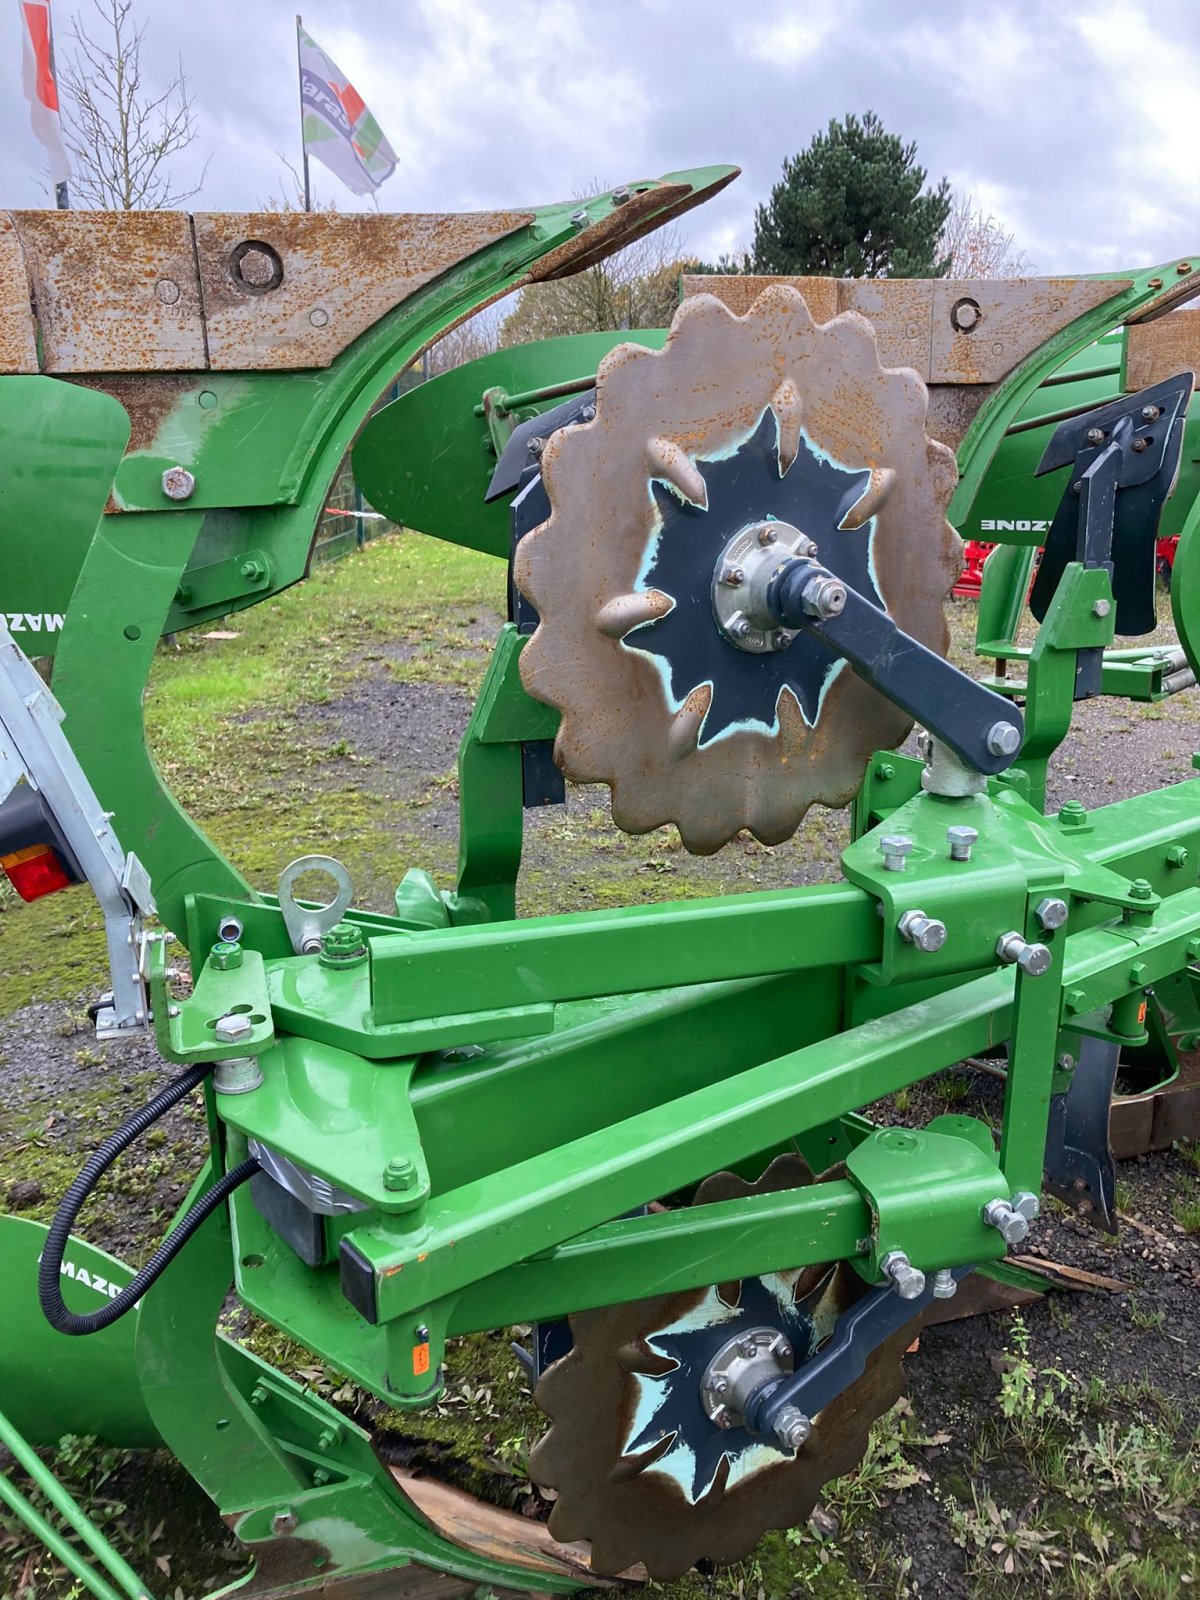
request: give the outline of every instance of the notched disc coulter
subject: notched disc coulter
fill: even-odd
[[[903,741],[911,721],[811,636],[763,628],[761,618],[736,610],[741,555],[775,525],[782,550],[808,539],[824,565],[882,606],[905,632],[944,656],[948,642],[942,602],[959,569],[961,545],[944,515],[957,478],[952,453],[926,435],[927,395],[914,372],[881,368],[872,327],[854,312],[817,326],[797,290],[773,285],[739,318],[708,295],[685,301],[661,352],[620,346],[599,367],[594,421],[557,432],[541,458],[551,517],[517,545],[515,579],[542,619],[521,660],[525,688],[562,712],[555,757],[572,780],[610,785],[614,821],[633,834],[673,821],[689,851],[711,854],[744,828],[769,845],[791,836],[811,804],[845,805],[857,789],[871,752]]]

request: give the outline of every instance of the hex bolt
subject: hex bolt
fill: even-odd
[[[794,635],[783,629],[777,629],[770,635],[770,642],[773,649],[777,651],[788,648],[793,643]]]
[[[793,1451],[799,1450],[810,1436],[812,1429],[811,1421],[799,1408],[787,1404],[781,1410],[773,1426],[774,1437],[779,1445]]]
[[[1170,847],[1166,854],[1165,860],[1167,868],[1178,869],[1186,865],[1189,858],[1189,853],[1187,847],[1180,845]]]
[[[1063,899],[1056,897],[1046,897],[1039,902],[1035,909],[1035,918],[1044,931],[1052,931],[1064,925],[1068,918],[1068,905]]]
[[[947,828],[946,836],[950,847],[950,859],[954,861],[965,862],[970,860],[972,851],[978,839],[977,829],[964,825],[952,825]]]
[[[751,623],[747,620],[743,618],[733,625],[731,630],[738,638],[748,638],[753,631]]]
[[[923,911],[914,908],[902,914],[897,923],[897,930],[902,938],[923,953],[936,953],[946,942],[946,927],[942,921],[928,917]]]
[[[544,437],[534,436],[528,442],[527,448],[528,452],[536,457],[542,454],[546,446],[547,441]]]
[[[595,404],[588,403],[581,408],[580,415],[581,420],[585,422],[589,422],[595,419],[597,413]]]
[[[1141,415],[1143,419],[1148,422],[1156,421],[1161,415],[1161,408],[1155,405],[1149,404],[1142,408]]]
[[[588,224],[589,220],[589,215],[586,208],[580,208],[570,214],[570,220],[574,227],[578,230],[585,228]]]
[[[743,567],[732,565],[725,568],[722,574],[722,583],[729,587],[737,587],[741,585],[746,577]]]
[[[777,541],[777,533],[767,525],[759,529],[757,536],[758,543],[762,546],[769,546]]]
[[[894,872],[905,871],[906,859],[913,849],[913,841],[905,835],[891,835],[880,838],[880,848],[884,856],[883,869]]]
[[[1097,446],[1103,443],[1105,436],[1104,431],[1096,426],[1087,430],[1085,437],[1088,444],[1092,446]]]
[[[384,1186],[387,1190],[395,1192],[404,1192],[416,1187],[418,1180],[418,1175],[415,1165],[411,1159],[406,1157],[398,1157],[388,1161],[384,1170],[383,1179]]]
[[[1007,1245],[1011,1246],[1021,1242],[1026,1236],[1029,1230],[1029,1221],[1005,1199],[999,1197],[985,1204],[982,1213],[982,1219],[986,1225],[995,1228],[1001,1235]]]
[[[1040,1197],[1031,1191],[1021,1190],[1014,1193],[1011,1204],[1013,1208],[1017,1212],[1029,1222],[1036,1220],[1040,1214]]]
[[[1104,598],[1100,598],[1093,603],[1092,610],[1093,614],[1098,618],[1104,619],[1109,615],[1111,608],[1110,602]]]
[[[953,1298],[957,1291],[958,1284],[949,1268],[943,1268],[934,1273],[931,1284],[933,1296],[940,1299],[946,1299]]]
[[[271,1530],[276,1536],[285,1537],[294,1533],[299,1525],[299,1520],[295,1513],[288,1508],[275,1514],[271,1520]]]
[[[925,1274],[912,1266],[906,1254],[901,1251],[891,1251],[880,1261],[880,1268],[885,1278],[889,1279],[900,1298],[904,1300],[913,1300],[920,1297],[925,1291],[926,1283]]]
[[[182,466],[176,465],[163,472],[161,481],[163,493],[172,501],[184,501],[191,497],[195,488],[195,479],[193,474]]]
[[[1013,723],[1006,721],[998,721],[989,728],[986,740],[987,750],[994,755],[1015,755],[1021,745],[1021,735],[1019,729]]]
[[[253,1031],[253,1025],[248,1015],[244,1013],[230,1013],[217,1020],[214,1030],[216,1039],[222,1043],[240,1043],[249,1038]]]
[[[847,593],[844,585],[835,578],[816,575],[806,585],[801,596],[801,603],[805,612],[818,620],[829,620],[841,614],[846,604]]]
[[[1064,802],[1058,814],[1059,824],[1065,828],[1081,828],[1088,825],[1088,813],[1082,802],[1075,800]]]
[[[617,188],[612,191],[611,198],[613,205],[618,206],[628,203],[631,197],[631,190],[626,184]]]
[[[1154,891],[1150,882],[1143,878],[1130,881],[1128,892],[1130,900],[1147,901],[1154,898]]]
[[[1131,448],[1134,453],[1142,453],[1148,448],[1149,440],[1144,437],[1136,437],[1132,442]]]
[[[1052,960],[1051,952],[1045,944],[1028,942],[1018,931],[1014,930],[1000,936],[995,948],[997,957],[1005,964],[1017,964],[1028,977],[1042,976],[1050,967]]]

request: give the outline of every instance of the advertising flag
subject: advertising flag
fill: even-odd
[[[298,36],[304,153],[320,161],[357,195],[372,194],[394,171],[398,160],[380,127],[353,85],[298,22]]]
[[[31,108],[31,129],[48,153],[51,179],[56,183],[64,182],[70,175],[69,163],[61,132],[58,95],[53,66],[50,0],[18,0],[23,42],[23,90]]]

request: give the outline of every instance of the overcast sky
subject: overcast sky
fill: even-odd
[[[831,117],[874,108],[888,129],[914,141],[932,180],[945,176],[1011,227],[1039,272],[1090,271],[1147,265],[1200,249],[1200,163],[1195,142],[1200,96],[1200,3],[1163,0],[1151,8],[1108,0],[796,0],[688,0],[306,0],[304,25],[364,95],[401,159],[378,198],[383,210],[426,211],[504,207],[567,199],[599,179],[606,185],[717,162],[737,163],[744,173],[730,189],[680,224],[690,251],[709,257],[750,244],[755,204],[766,197],[785,157],[802,149]],[[279,156],[299,158],[294,5],[273,0],[135,0],[135,12],[149,24],[143,70],[166,81],[182,53],[200,119],[196,154],[211,157],[196,210],[253,210],[288,181]],[[43,162],[20,90],[19,22],[12,0],[2,15],[11,43],[9,92],[0,98],[0,204],[15,208],[47,204]],[[347,210],[364,205],[314,163],[314,192]],[[53,0],[58,53],[68,51],[68,18],[92,0]]]

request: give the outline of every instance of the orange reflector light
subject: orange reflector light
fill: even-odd
[[[67,875],[54,849],[46,845],[35,845],[5,856],[0,856],[0,865],[22,901],[31,902],[71,885],[72,879]]]

